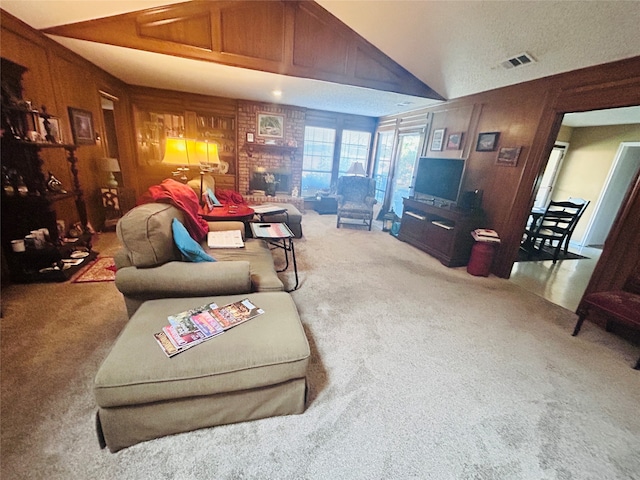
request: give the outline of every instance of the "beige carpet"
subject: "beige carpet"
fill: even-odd
[[[335,228],[335,216],[308,212],[303,218],[304,238],[296,242],[301,288],[293,294],[312,347],[309,401],[305,414],[200,430],[143,443],[113,454],[99,448],[94,429],[93,376],[126,321],[124,305],[113,283],[15,285],[2,292],[1,349],[1,480],[26,479],[593,479],[640,479],[640,372],[631,369],[639,349],[588,322],[578,338],[570,337],[576,315],[523,290],[506,280],[471,276],[463,268],[449,269],[422,252],[377,229]],[[113,234],[105,234],[96,243],[101,255],[113,255]],[[282,276],[291,285],[291,272]]]

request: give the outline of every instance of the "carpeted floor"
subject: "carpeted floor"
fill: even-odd
[[[637,347],[587,322],[579,337],[570,337],[577,316],[505,280],[470,276],[464,268],[447,269],[428,255],[378,230],[335,228],[335,216],[308,212],[303,218],[305,237],[295,242],[302,287],[293,294],[312,349],[307,410],[304,414],[199,430],[143,443],[113,454],[99,448],[94,429],[93,377],[126,321],[125,308],[113,282],[79,284],[15,285],[2,292],[1,351],[1,479],[8,479],[332,479],[638,479],[640,474],[640,373],[630,368],[640,353]],[[105,235],[95,243],[102,255],[112,255],[113,238]],[[282,279],[291,284],[292,272],[285,272]]]

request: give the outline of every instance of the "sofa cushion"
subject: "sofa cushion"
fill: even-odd
[[[184,222],[183,212],[170,204],[154,203],[147,203],[136,207],[125,214],[119,221],[116,228],[118,237],[132,266],[143,267],[153,267],[174,260],[180,260],[181,257],[173,241],[172,224],[173,217]]]
[[[274,262],[272,253],[268,245],[265,241],[257,239],[246,239],[244,248],[210,249],[206,248],[207,252],[212,252],[218,262],[244,260],[249,262],[250,266],[251,288],[255,292],[280,291],[284,290],[284,286],[277,273],[274,267]]]
[[[173,218],[172,225],[173,238],[176,245],[182,254],[184,260],[190,262],[216,262],[215,258],[206,253],[199,243],[192,238],[184,226],[177,218]]]

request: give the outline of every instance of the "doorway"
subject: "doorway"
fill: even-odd
[[[416,131],[412,132],[404,132],[399,134],[397,152],[390,193],[391,197],[390,206],[399,217],[403,210],[403,198],[410,196],[410,190],[412,183],[414,170],[419,153],[419,149],[422,135],[422,131]]]
[[[569,143],[563,142],[556,142],[549,157],[536,197],[533,208],[542,210],[545,209],[551,200],[554,185],[560,171],[564,157],[569,146]]]
[[[554,266],[551,261],[525,262],[516,262],[512,268],[510,279],[521,287],[567,309],[575,311],[589,283],[602,252],[601,248],[592,248],[593,245],[602,245],[607,237],[630,184],[640,175],[640,142],[622,142],[609,147],[607,162],[612,162],[607,176],[606,169],[600,178],[603,186],[598,197],[592,199],[593,206],[603,202],[608,209],[601,208],[603,217],[602,235],[596,244],[594,235],[590,240],[587,236],[591,221],[597,227],[598,221],[595,209],[579,242],[572,242],[572,251],[589,258],[578,260],[570,260],[560,261]],[[567,169],[574,162],[573,177],[581,170],[574,165],[576,160],[567,147],[563,153],[564,164],[560,158],[560,152],[554,147],[543,175],[547,181],[541,181],[541,188],[547,188],[536,195],[536,204],[544,204],[553,194],[553,186],[549,186],[562,170],[563,164]],[[610,125],[628,125],[633,122],[625,121],[600,122],[592,118],[598,111],[567,114],[576,125],[567,125],[575,129],[582,127],[600,127]],[[623,112],[628,109],[600,110],[612,120],[617,111]],[[558,190],[564,198],[573,192],[558,184]],[[574,133],[568,142],[577,139]],[[575,148],[584,148],[586,144],[582,140],[582,147]],[[617,153],[615,145],[619,145]],[[599,149],[601,144],[595,144]]]
[[[586,228],[582,245],[593,246],[597,247],[602,246],[609,233],[611,227],[628,189],[637,176],[640,169],[640,142],[621,142],[605,182],[603,193],[597,201],[594,208],[594,212]]]

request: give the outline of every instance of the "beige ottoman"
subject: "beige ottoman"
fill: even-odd
[[[98,371],[95,379],[94,392],[98,407],[97,426],[101,444],[113,452],[140,442],[171,434],[207,427],[281,415],[298,414],[304,412],[306,396],[306,374],[310,353],[309,346],[294,303],[289,294],[282,292],[265,292],[228,296],[153,300],[145,302],[130,319]],[[171,358],[167,358],[152,335],[168,324],[167,316],[214,301],[221,306],[247,297],[266,313]]]
[[[273,203],[272,205],[278,206],[284,208],[286,208],[287,212],[278,214],[270,215],[267,214],[263,215],[263,222],[280,223],[286,223],[296,238],[302,238],[302,228],[301,224],[302,220],[302,214],[294,205],[282,203]]]

